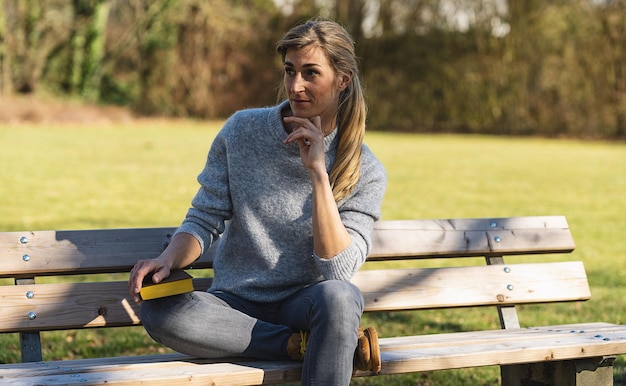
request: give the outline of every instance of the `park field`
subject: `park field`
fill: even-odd
[[[625,323],[626,294],[626,144],[580,140],[451,135],[424,135],[369,132],[365,141],[387,168],[389,183],[383,206],[383,219],[486,217],[545,215],[565,215],[577,245],[572,257],[584,261],[592,290],[592,299],[584,303],[519,307],[522,326],[590,321]],[[0,125],[0,231],[175,226],[180,223],[198,186],[195,178],[204,165],[207,151],[221,123],[184,120],[138,120],[114,125]],[[109,355],[122,355],[168,352],[165,348],[153,342],[140,327],[43,333],[44,360]],[[466,309],[454,311],[425,311],[366,315],[364,323],[375,325],[382,336],[430,333],[459,329],[468,330],[497,326],[497,315],[493,309]],[[499,381],[497,367],[356,380],[353,385],[496,385]],[[17,335],[0,335],[0,362],[19,362],[19,341]],[[626,385],[626,365],[621,357],[615,365],[615,385]],[[555,255],[554,260],[573,258]],[[404,264],[425,264],[418,261]]]

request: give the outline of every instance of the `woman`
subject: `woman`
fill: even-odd
[[[199,357],[212,358],[240,356],[282,360],[286,359],[303,360],[302,384],[348,385],[354,369],[380,371],[380,358],[375,330],[359,328],[363,305],[362,293],[348,281],[365,261],[371,246],[370,237],[374,222],[378,220],[386,183],[385,169],[363,143],[366,111],[352,40],[345,30],[335,22],[319,20],[307,22],[290,30],[276,46],[284,65],[284,94],[288,99],[273,107],[246,110],[235,113],[226,123],[212,144],[205,167],[198,178],[201,186],[184,220],[164,252],[156,259],[139,261],[130,273],[129,291],[138,303],[142,279],[151,272],[155,283],[167,277],[172,269],[189,266],[221,235],[214,263],[214,282],[208,292],[198,292],[142,302],[141,319],[146,329],[155,340],[180,352]]]

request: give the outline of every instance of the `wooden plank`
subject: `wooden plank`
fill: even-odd
[[[366,311],[384,311],[410,309],[425,309],[492,305],[499,306],[534,303],[588,300],[591,294],[582,262],[560,262],[558,263],[517,264],[498,266],[451,267],[447,268],[386,270],[358,272],[352,280],[362,291],[366,302]]]
[[[125,357],[96,358],[67,361],[55,361],[32,364],[16,364],[0,365],[0,376],[10,384],[65,384],[69,383],[92,384],[111,384],[116,385],[137,384],[137,380],[148,372],[157,375],[156,380],[166,380],[172,384],[194,382],[198,379],[199,384],[235,384],[239,385],[260,384],[279,384],[288,381],[296,381],[300,379],[301,363],[293,361],[265,361],[252,359],[232,358],[214,360],[188,357],[182,354],[171,354]],[[223,372],[225,368],[234,373],[235,378]],[[163,378],[162,374],[171,374]],[[259,371],[262,375],[259,381]]]
[[[208,364],[180,363],[174,365],[170,363],[160,363],[153,365],[135,365],[130,368],[117,369],[113,368],[106,370],[101,368],[89,369],[85,372],[78,372],[44,375],[24,374],[15,378],[5,377],[3,385],[66,385],[70,384],[93,385],[135,385],[140,384],[157,385],[240,385],[280,384],[290,381],[300,381],[301,363],[297,362],[264,362],[256,361],[242,364],[232,363],[212,363]]]
[[[387,221],[376,223],[373,235],[373,245],[370,260],[397,258],[459,257],[545,253],[569,253],[576,247],[564,216],[545,216],[543,217],[526,217],[479,219],[431,220],[403,220]]]
[[[157,257],[167,244],[176,228],[142,228],[140,229],[112,229],[98,230],[7,232],[0,233],[0,253],[3,257],[0,261],[0,277],[15,276],[32,273],[36,275],[64,273],[99,272],[128,272],[137,260]]]
[[[444,333],[437,333],[421,335],[393,337],[387,337],[380,343],[382,351],[399,350],[411,350],[424,348],[451,347],[457,342],[461,345],[470,344],[487,344],[492,342],[497,346],[497,341],[522,341],[528,339],[531,334],[536,340],[540,340],[547,336],[552,336],[557,332],[561,338],[565,338],[568,334],[585,333],[603,339],[613,334],[623,334],[626,330],[626,325],[620,325],[602,322],[590,322],[588,323],[580,323],[545,326],[525,327],[527,328],[472,331]],[[384,325],[376,329],[385,337]]]
[[[381,344],[383,363],[382,374],[389,374],[498,365],[506,365],[550,361],[556,361],[626,354],[626,326],[600,324],[598,328],[591,324],[554,327],[485,331],[465,333],[437,334],[423,341],[416,337],[386,339]]]
[[[160,386],[166,386],[179,384],[204,386],[208,384],[213,385],[258,385],[263,383],[264,370],[230,363],[218,363],[203,365],[179,363],[179,365],[162,368],[157,366],[147,365],[136,367],[131,370],[86,372],[82,373],[78,372],[70,374],[57,374],[46,376],[11,378],[2,379],[4,385],[24,385],[28,384],[49,386],[74,384],[89,385],[104,385],[102,384],[121,386],[142,384]]]
[[[5,286],[0,294],[0,302],[3,306],[0,315],[0,332],[31,331],[39,331],[93,327],[107,327],[139,325],[139,307],[130,299],[127,288],[127,282],[94,282],[86,283],[37,284],[18,286]],[[210,286],[211,278],[195,278],[194,287],[199,290],[205,290]]]
[[[520,329],[481,331],[389,338],[380,339],[383,364],[381,374],[389,374],[496,365],[507,365],[602,357],[626,353],[626,327],[604,323],[588,323]],[[252,384],[251,382],[270,384],[298,381],[300,363],[296,362],[234,360],[232,365],[226,366],[220,361],[196,359],[175,354],[137,357],[125,357],[24,364],[0,365],[0,376],[6,384],[64,384],[68,383],[126,385],[138,380],[160,382],[159,379],[188,384]],[[357,376],[370,375],[366,372],[359,372]],[[262,379],[255,371],[262,370]]]
[[[492,305],[496,306],[563,301],[576,301],[589,299],[590,293],[583,264],[579,262],[558,262],[554,263],[523,264],[417,269],[396,269],[359,271],[352,280],[361,289],[366,302],[365,308],[366,312],[412,309],[422,309]],[[37,284],[5,287],[0,295],[4,310],[0,316],[0,332],[65,329],[89,327],[140,325],[137,306],[129,299],[126,282],[96,283]],[[194,287],[204,291],[210,284],[210,279],[196,279]],[[37,315],[33,320],[27,317],[32,311]],[[25,295],[30,292],[31,298]]]
[[[94,358],[74,359],[69,361],[63,360],[39,362],[0,364],[0,375],[7,377],[14,377],[25,376],[25,372],[30,376],[45,376],[53,374],[69,374],[79,372],[102,370],[121,369],[127,368],[131,365],[157,363],[168,363],[187,362],[191,361],[196,364],[199,359],[204,363],[226,362],[229,360],[203,360],[178,353],[168,353],[166,354],[159,354]]]
[[[375,224],[373,236],[373,249],[369,259],[376,260],[410,258],[482,256],[496,253],[505,254],[554,253],[572,252],[574,243],[564,217],[560,216],[541,217],[525,217],[482,219],[381,221]],[[170,240],[174,227],[159,228],[10,232],[0,232],[0,277],[40,276],[45,275],[114,272],[128,272],[137,260],[157,257]],[[211,268],[217,242],[193,265],[198,268]]]

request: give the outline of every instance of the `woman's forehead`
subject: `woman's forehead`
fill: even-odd
[[[287,50],[285,57],[285,63],[290,63],[294,65],[307,65],[328,66],[329,64],[323,49],[317,45],[313,44],[298,48],[291,48]]]

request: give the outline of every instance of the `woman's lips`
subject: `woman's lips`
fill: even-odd
[[[298,100],[294,99],[293,101],[292,99],[292,103],[298,105],[303,105],[309,103],[309,101],[307,100]]]

